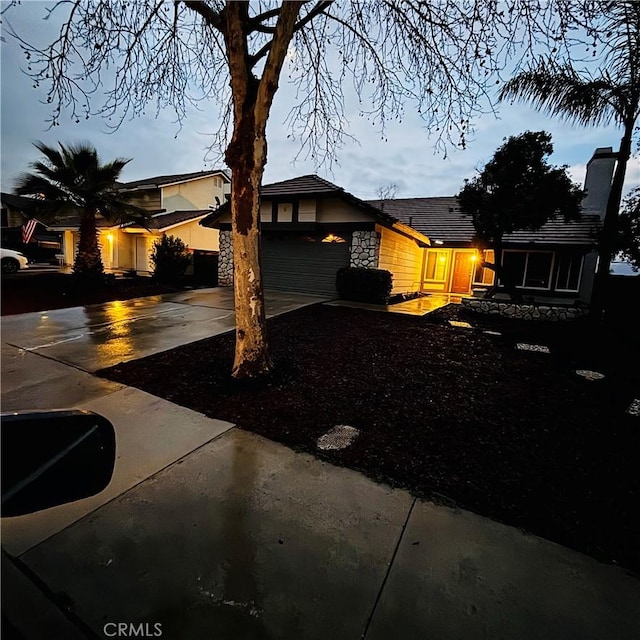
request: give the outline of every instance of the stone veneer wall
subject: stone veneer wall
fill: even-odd
[[[581,317],[586,316],[588,310],[584,308],[570,307],[563,307],[538,304],[527,304],[508,302],[501,302],[493,300],[470,298],[462,298],[462,306],[479,313],[498,315],[519,319],[532,320],[546,320],[553,321],[572,320]]]
[[[233,252],[231,231],[221,230],[219,237],[218,277],[218,286],[233,286]]]
[[[350,266],[364,268],[377,268],[379,263],[380,238],[376,231],[369,231],[355,230],[352,235],[352,241],[350,255]]]

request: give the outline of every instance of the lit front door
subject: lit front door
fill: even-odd
[[[149,271],[150,269],[149,257],[146,237],[136,237],[136,271]]]
[[[456,252],[455,254],[452,280],[451,285],[451,292],[465,294],[470,292],[473,269],[475,265],[473,258],[474,253],[466,252]]]

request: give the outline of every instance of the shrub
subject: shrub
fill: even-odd
[[[153,243],[153,250],[150,258],[153,265],[153,277],[159,281],[164,282],[169,282],[174,281],[184,274],[191,261],[191,256],[187,247],[180,238],[169,235],[164,235]]]
[[[392,290],[392,273],[386,270],[348,267],[338,270],[336,280],[336,289],[342,299],[377,304],[387,304]]]

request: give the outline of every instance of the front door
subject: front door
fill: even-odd
[[[474,254],[470,252],[455,252],[454,264],[451,288],[451,292],[455,293],[466,294],[470,292],[474,263],[473,258]]]
[[[136,237],[136,271],[150,271],[150,267],[147,237]]]

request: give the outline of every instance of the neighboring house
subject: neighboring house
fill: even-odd
[[[23,253],[31,260],[43,260],[52,258],[61,249],[61,238],[59,233],[48,231],[45,225],[38,221],[32,231],[28,243],[24,244],[23,233],[23,226],[30,220],[37,219],[36,207],[38,202],[31,198],[4,193],[0,193],[1,222],[1,239],[3,247],[17,250]]]
[[[394,292],[407,292],[419,289],[424,248],[430,244],[426,236],[375,207],[347,192],[342,188],[314,175],[307,175],[261,187],[261,222],[262,274],[265,288],[305,292],[318,295],[336,296],[336,273],[341,267],[352,266],[387,269],[393,273]],[[233,274],[230,207],[227,202],[222,208],[203,219],[200,225],[220,229],[219,284],[226,287],[232,284]]]
[[[230,191],[230,179],[226,171],[214,170],[200,172],[159,176],[118,184],[122,196],[133,204],[150,212],[151,216],[148,228],[133,224],[114,224],[102,218],[97,221],[103,263],[106,269],[133,270],[143,274],[151,271],[150,258],[153,242],[164,233],[178,237],[193,251],[218,251],[218,231],[200,227],[199,221],[225,202],[226,196]],[[79,217],[75,215],[58,219],[48,227],[63,233],[64,264],[73,265],[79,235]]]
[[[597,234],[604,217],[616,157],[610,147],[596,150],[588,164],[585,185],[587,195],[582,203],[583,215],[579,221],[565,223],[562,218],[550,221],[538,231],[518,231],[504,236],[503,265],[512,271],[523,295],[550,302],[589,302],[597,263]],[[422,291],[439,292],[464,295],[472,293],[474,288],[486,288],[494,283],[494,272],[481,266],[480,256],[474,245],[474,228],[470,216],[463,215],[455,197],[435,197],[369,201],[371,205],[382,209],[430,238],[432,246],[425,250],[421,287]],[[493,262],[493,252],[486,251],[486,261]]]

